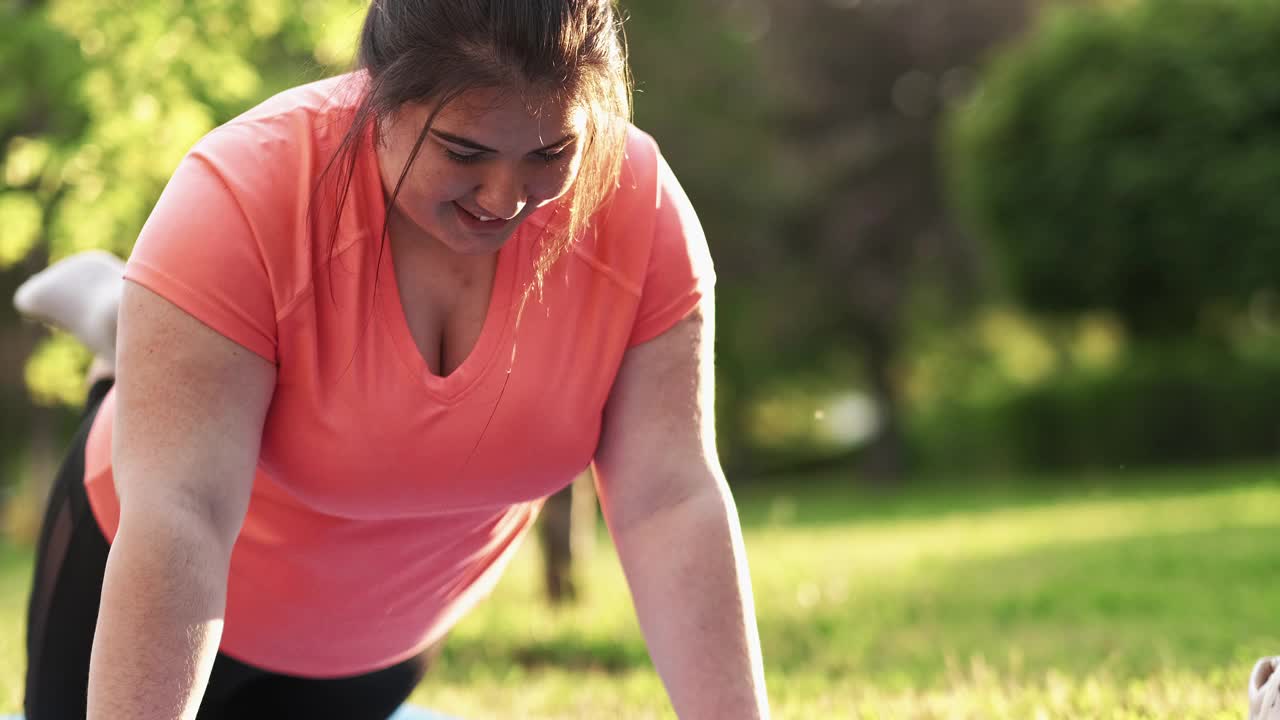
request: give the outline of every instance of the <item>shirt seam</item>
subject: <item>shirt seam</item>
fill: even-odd
[[[283,324],[308,299],[313,296],[315,287],[315,274],[324,270],[335,260],[356,246],[361,238],[356,236],[345,244],[336,249],[323,260],[311,267],[305,284],[285,303],[279,311],[276,318],[277,325]]]
[[[279,327],[310,295],[314,289],[315,283],[314,274],[320,271],[340,256],[344,254],[358,243],[360,236],[352,238],[346,243],[336,249],[320,262],[310,268],[305,284],[289,296],[288,300],[281,304],[274,315],[278,335]],[[227,192],[235,201],[235,205],[245,224],[252,234],[254,243],[258,248],[258,258],[269,284],[272,275],[271,268],[266,259],[267,253],[252,220],[241,204],[238,197],[215,164],[200,151],[192,153],[192,158],[204,164]]]
[[[605,264],[579,247],[575,247],[573,251],[574,256],[580,260],[593,270],[608,279],[624,291],[638,299],[642,297],[641,286],[626,277],[616,269]]]

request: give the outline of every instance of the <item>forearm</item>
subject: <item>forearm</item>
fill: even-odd
[[[769,714],[758,634],[746,558],[736,514],[729,494],[708,491],[691,497],[618,532],[615,537],[648,648],[679,717],[688,720],[707,718],[767,718]]]
[[[108,560],[90,668],[88,707],[88,720],[129,717],[144,720],[194,718],[206,686],[222,631],[229,549],[195,518],[176,511],[164,514],[152,513],[144,517],[123,517]]]

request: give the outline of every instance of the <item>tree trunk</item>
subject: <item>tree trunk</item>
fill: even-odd
[[[894,357],[894,343],[884,333],[866,332],[862,339],[873,398],[879,415],[879,428],[864,452],[861,469],[865,477],[872,483],[882,486],[895,486],[901,483],[905,470],[905,454],[900,419],[900,406],[898,390],[892,374],[892,364]]]
[[[548,602],[553,605],[560,605],[578,599],[579,591],[574,571],[575,565],[579,568],[589,557],[594,545],[596,520],[596,503],[592,476],[589,471],[580,475],[570,486],[550,497],[544,505],[538,533],[544,561],[544,581]]]

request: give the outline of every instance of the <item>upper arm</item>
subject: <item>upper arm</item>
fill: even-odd
[[[707,241],[691,203],[653,139],[636,130],[630,136],[621,187],[612,199],[604,230],[600,247],[617,252],[618,262],[641,290],[626,351],[606,404],[602,432],[595,460],[601,504],[614,533],[699,494],[726,491],[715,448],[713,345],[715,272]]]
[[[208,524],[230,548],[247,510],[266,412],[271,399],[276,377],[275,365],[213,330],[167,300],[135,282],[126,282],[120,311],[117,358],[116,415],[112,449],[113,469],[123,519],[142,513],[171,513],[178,509]]]
[[[714,295],[709,290],[691,313],[662,334],[627,351],[607,403],[596,465],[602,507],[615,533],[667,507],[673,506],[703,492],[724,492],[724,482],[715,447],[714,388]]]
[[[287,185],[276,176],[292,165],[293,144],[264,141],[264,127],[241,124],[219,128],[202,139],[176,168],[140,233],[127,264],[118,332],[116,406],[112,459],[123,524],[129,518],[163,519],[168,522],[195,522],[229,548],[243,521],[252,485],[264,421],[275,385],[277,310],[291,296],[294,271],[304,259],[294,251],[294,227],[289,224]]]

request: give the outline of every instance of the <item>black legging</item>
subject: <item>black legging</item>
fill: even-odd
[[[109,546],[90,509],[84,487],[84,454],[88,433],[100,405],[111,386],[111,380],[98,381],[90,391],[84,417],[54,483],[37,550],[27,626],[27,673],[24,705],[27,720],[84,720],[86,713],[89,664]],[[332,679],[310,679],[263,671],[218,652],[197,720],[238,720],[248,718],[292,718],[348,720],[386,720],[420,682],[437,647],[417,657],[383,670],[358,676]]]

